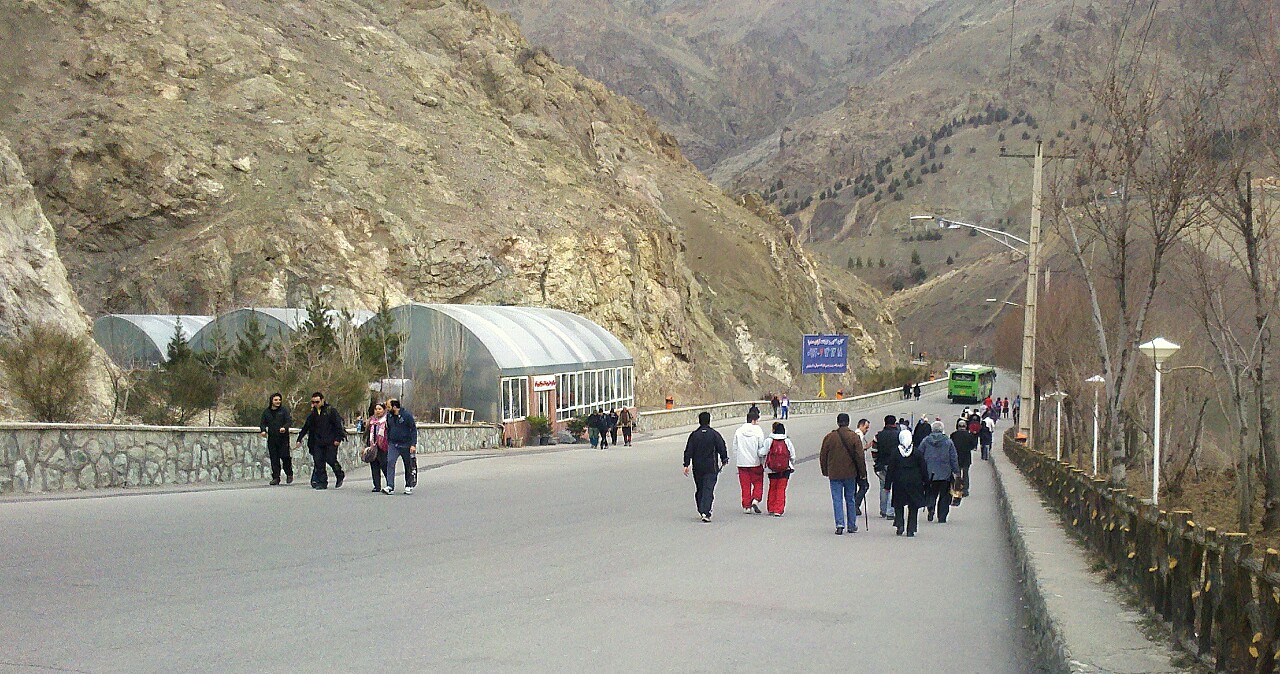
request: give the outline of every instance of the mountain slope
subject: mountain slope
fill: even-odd
[[[167,2],[24,0],[3,20],[0,129],[9,134],[56,229],[72,282],[90,311],[208,313],[243,304],[297,304],[323,291],[340,307],[371,307],[383,293],[392,301],[532,303],[584,313],[620,335],[637,356],[640,390],[648,402],[672,392],[685,398],[788,383],[795,374],[795,336],[810,329],[844,329],[861,336],[863,367],[879,366],[896,345],[894,328],[860,317],[883,316],[878,294],[854,282],[832,291],[784,223],[769,220],[707,182],[642,110],[527,44],[513,24],[471,0],[375,0]]]

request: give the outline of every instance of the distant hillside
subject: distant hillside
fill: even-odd
[[[618,334],[636,355],[641,398],[652,403],[670,392],[686,400],[794,383],[798,333],[815,329],[848,331],[859,338],[855,366],[877,368],[897,353],[897,338],[878,293],[849,279],[833,285],[799,245],[790,227],[756,202],[728,196],[701,176],[645,112],[527,42],[514,25],[473,0],[319,0],[315,1],[231,0],[220,3],[23,0],[0,16],[0,129],[9,135],[53,227],[72,285],[89,311],[211,313],[239,305],[297,305],[322,292],[337,306],[368,309],[380,300],[535,304],[581,312]]]

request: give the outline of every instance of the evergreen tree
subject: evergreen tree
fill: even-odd
[[[306,349],[316,355],[324,355],[332,353],[337,350],[337,334],[332,315],[332,308],[325,299],[318,295],[314,295],[305,308],[307,315],[298,332],[298,342]]]
[[[955,263],[953,257],[949,255],[946,259],[945,263],[947,266],[951,266]]]
[[[185,335],[180,317],[175,321],[175,332],[167,346],[166,353],[168,361],[174,363],[185,361],[193,355],[188,340]]]
[[[884,258],[880,258],[879,261],[878,266],[883,269],[886,265]]]
[[[394,319],[390,312],[390,306],[384,294],[381,298],[378,310],[372,318],[363,326],[360,347],[361,358],[369,365],[380,379],[387,376],[401,364],[404,336],[397,330]]]
[[[244,331],[240,335],[233,349],[230,360],[230,369],[238,374],[249,375],[262,371],[270,362],[268,354],[270,345],[266,335],[255,313],[246,322]]]
[[[921,265],[921,259],[919,255],[918,250],[913,249],[912,254],[910,260],[911,264],[916,265]]]

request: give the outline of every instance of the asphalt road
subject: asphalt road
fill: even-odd
[[[420,489],[412,497],[372,495],[365,466],[352,467],[345,487],[317,493],[300,481],[293,486],[0,503],[0,606],[0,670],[21,672],[576,671],[801,671],[1015,673],[1035,672],[1017,579],[997,517],[989,464],[975,460],[972,494],[945,525],[922,522],[918,538],[895,537],[890,522],[872,517],[869,531],[835,537],[828,485],[813,457],[834,419],[810,417],[787,422],[803,460],[790,484],[786,517],[741,514],[735,470],[722,473],[712,524],[697,521],[691,480],[679,472],[686,430],[654,435],[630,448],[605,452],[582,449],[457,461],[421,473]],[[874,421],[887,413],[940,413],[951,427],[958,409],[935,394],[918,403],[894,404],[864,413]]]

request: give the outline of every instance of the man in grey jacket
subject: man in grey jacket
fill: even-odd
[[[954,443],[944,432],[944,424],[940,421],[935,421],[931,427],[931,433],[921,441],[920,449],[926,462],[929,483],[926,498],[929,521],[933,521],[936,513],[939,523],[946,523],[951,503],[950,488],[952,479],[959,475],[958,455]]]

